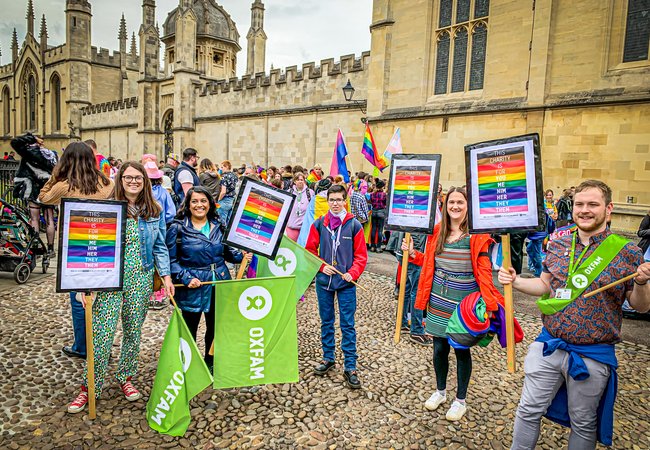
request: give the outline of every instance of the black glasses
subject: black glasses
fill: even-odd
[[[127,175],[122,177],[123,181],[127,183],[134,183],[134,182],[138,184],[142,183],[144,181],[144,177],[140,175],[136,176],[133,176]]]

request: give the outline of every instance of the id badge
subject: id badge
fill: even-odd
[[[562,288],[564,289],[557,289],[555,292],[555,297],[556,299],[567,300],[571,300],[572,290],[567,288]]]

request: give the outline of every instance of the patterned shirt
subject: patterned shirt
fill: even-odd
[[[368,221],[368,205],[364,195],[357,191],[353,191],[352,195],[350,197],[350,204],[351,212],[360,223],[364,223]]]
[[[235,190],[237,185],[238,179],[237,175],[232,172],[225,172],[222,176],[221,185],[227,189],[225,193],[224,198],[231,197],[235,197]]]
[[[634,285],[632,280],[585,299],[583,295],[633,273],[643,261],[641,253],[637,246],[630,241],[614,258],[582,295],[561,311],[552,315],[542,315],[543,324],[550,334],[572,344],[613,344],[621,341],[622,305],[626,297],[626,293],[631,291]],[[572,238],[573,234],[549,242],[547,256],[543,264],[544,272],[551,273],[551,297],[555,295],[556,289],[565,288],[567,280]],[[603,240],[612,233],[608,230],[591,237],[589,247],[582,260],[586,260]],[[577,238],[574,259],[578,258],[585,247]]]
[[[371,194],[371,200],[372,208],[373,210],[377,210],[382,209],[386,207],[387,197],[386,193],[382,191],[378,191]]]

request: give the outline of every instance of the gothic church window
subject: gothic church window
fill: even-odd
[[[55,74],[52,78],[50,87],[51,103],[51,111],[52,115],[51,120],[52,120],[51,127],[52,132],[61,130],[61,84],[59,76]]]
[[[10,97],[9,88],[5,86],[3,90],[2,97],[3,124],[3,135],[11,135],[11,120],[10,122],[11,114]]]
[[[628,0],[628,4],[626,25],[623,58],[623,62],[631,62],[647,60],[649,55],[650,35],[650,0]]]
[[[23,86],[23,93],[24,127],[25,131],[34,131],[36,128],[36,80],[34,74],[29,74],[26,82]]]
[[[439,0],[439,7],[438,28],[436,32],[435,58],[434,95],[461,92],[472,90],[478,90],[483,88],[487,43],[487,18],[489,11],[489,0]]]
[[[220,52],[214,52],[213,59],[213,63],[216,65],[222,66],[224,62],[224,54]]]

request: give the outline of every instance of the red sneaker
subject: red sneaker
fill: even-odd
[[[142,394],[133,386],[130,380],[120,386],[127,400],[132,402],[137,400],[141,398]]]
[[[73,402],[68,405],[68,412],[74,414],[78,413],[84,410],[88,401],[88,394],[86,390],[82,390],[78,395]]]

